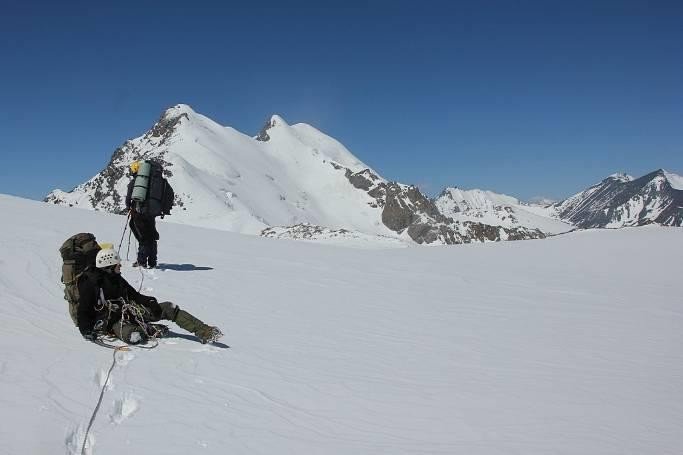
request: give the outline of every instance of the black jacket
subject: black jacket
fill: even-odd
[[[98,322],[102,320],[102,330],[107,333],[114,324],[121,319],[120,303],[116,301],[121,298],[126,302],[139,304],[148,310],[151,319],[158,319],[161,315],[162,310],[155,298],[138,293],[120,274],[107,272],[96,268],[90,268],[85,271],[78,281],[79,301],[77,315],[78,328],[83,336],[92,332]],[[100,301],[100,288],[105,300],[112,301],[119,305],[119,309],[111,311],[107,304],[103,305]]]
[[[156,228],[155,218],[138,212],[133,204],[132,195],[135,179],[135,174],[133,174],[133,179],[131,179],[128,185],[125,200],[126,207],[130,212],[130,227],[138,242],[145,243],[150,241],[159,240],[159,234]]]

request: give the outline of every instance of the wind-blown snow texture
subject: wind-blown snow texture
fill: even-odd
[[[679,254],[683,247],[683,230],[653,226],[620,230],[583,231],[543,240],[465,245],[456,247],[361,250],[276,240],[160,222],[160,269],[142,273],[124,264],[124,276],[145,292],[174,302],[224,329],[230,349],[203,345],[185,337],[165,338],[158,349],[121,354],[91,433],[91,454],[347,454],[562,454],[566,455],[679,454],[683,443],[683,330],[683,309],[679,282],[683,269]],[[70,234],[90,230],[102,241],[118,242],[125,220],[123,216],[65,208],[0,195],[2,241],[0,245],[0,325],[0,454],[79,454],[84,432],[112,359],[112,352],[83,341],[69,319],[59,280],[61,260],[56,249]]]

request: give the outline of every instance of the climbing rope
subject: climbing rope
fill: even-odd
[[[131,240],[132,230],[133,229],[129,230],[129,233],[127,247],[126,259],[128,262],[129,258],[130,246]]]
[[[121,308],[121,318],[119,322],[122,331],[124,323],[136,324],[140,327],[148,339],[156,340],[158,337],[162,336],[162,332],[153,324],[148,322],[145,317],[145,314],[150,312],[145,308],[135,303],[128,302],[124,302]]]
[[[112,364],[108,372],[103,386],[96,406],[91,417],[87,428],[84,437],[81,453],[81,455],[85,455],[85,449],[88,435],[96,416],[99,409],[111,374],[116,364],[116,353],[119,351],[129,351],[129,348],[126,346],[119,346],[114,348]]]

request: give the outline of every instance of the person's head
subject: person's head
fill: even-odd
[[[96,260],[96,267],[105,271],[112,273],[120,273],[120,266],[121,264],[119,256],[115,250],[111,249],[102,249],[97,253]]]
[[[131,163],[129,167],[130,169],[131,174],[137,174],[139,167],[140,166],[139,161],[135,161]]]

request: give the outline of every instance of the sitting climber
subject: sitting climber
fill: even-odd
[[[88,267],[78,279],[78,287],[79,299],[76,318],[80,333],[88,340],[93,341],[101,335],[112,334],[128,344],[137,344],[156,334],[156,328],[152,323],[163,319],[172,321],[182,328],[195,334],[202,343],[214,342],[224,334],[216,327],[209,326],[171,302],[158,302],[155,298],[139,294],[120,274],[121,263],[118,254],[112,249],[102,249],[97,252],[95,267]]]

